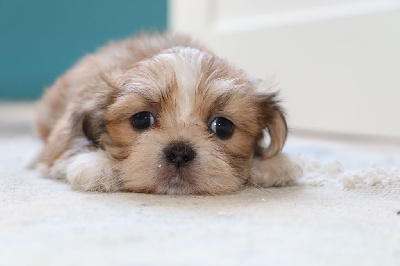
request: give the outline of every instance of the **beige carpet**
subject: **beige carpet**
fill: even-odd
[[[66,183],[42,178],[34,171],[25,169],[26,164],[41,144],[31,135],[31,128],[24,122],[8,121],[6,115],[2,117],[0,107],[0,121],[3,125],[0,140],[0,237],[0,265],[400,265],[400,146],[350,140],[344,141],[312,140],[308,138],[291,137],[284,151],[291,154],[303,165],[305,173],[297,186],[265,189],[249,188],[231,195],[209,197],[195,196],[167,196],[125,193],[104,194],[75,192]]]

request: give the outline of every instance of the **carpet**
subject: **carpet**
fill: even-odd
[[[399,146],[318,140],[307,138],[290,138],[285,149],[304,168],[304,175],[295,186],[279,188],[259,188],[249,187],[236,193],[220,196],[172,196],[129,193],[99,193],[74,191],[64,182],[43,178],[36,172],[26,168],[27,163],[40,148],[40,142],[28,134],[4,134],[0,139],[0,236],[0,265],[400,265],[400,157]]]

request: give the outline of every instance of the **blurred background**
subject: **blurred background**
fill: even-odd
[[[42,94],[44,87],[48,86],[81,57],[110,40],[124,38],[140,31],[168,30],[190,34],[204,42],[208,47],[258,78],[272,78],[276,80],[289,116],[289,123],[295,132],[307,132],[357,137],[374,137],[399,141],[400,134],[400,0],[198,0],[117,0],[112,2],[103,0],[34,0],[0,0],[0,100],[4,103],[0,107],[0,114],[17,113],[19,102],[36,100]]]
[[[33,1],[27,0],[0,0],[0,61],[0,98],[10,100],[27,100],[38,99],[42,93],[44,87],[52,84],[56,78],[73,65],[79,58],[105,44],[108,40],[125,38],[141,30],[165,30],[167,23],[167,0],[119,0],[112,2],[105,0],[37,0]]]

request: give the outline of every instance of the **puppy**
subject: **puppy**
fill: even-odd
[[[37,122],[37,132],[46,145],[40,162],[44,174],[52,178],[68,180],[75,189],[90,191],[126,191],[163,194],[221,194],[236,191],[247,183],[263,186],[283,186],[291,183],[301,173],[301,169],[280,152],[287,136],[287,127],[282,109],[277,100],[277,94],[269,92],[262,82],[252,78],[188,37],[173,34],[153,35],[143,34],[123,41],[111,43],[94,54],[86,56],[75,66],[56,81],[46,92],[39,104]],[[264,146],[265,138],[271,138],[268,147]]]

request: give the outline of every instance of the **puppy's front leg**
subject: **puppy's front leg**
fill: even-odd
[[[84,149],[78,152],[70,151],[65,152],[63,156],[56,160],[53,166],[49,168],[44,165],[40,168],[48,177],[56,179],[66,179],[72,186],[75,190],[92,191],[113,192],[121,189],[120,186],[118,163],[113,163],[104,150],[98,149]]]
[[[120,184],[116,167],[117,166],[112,164],[105,151],[98,149],[96,150],[90,151],[74,155],[68,160],[68,164],[66,166],[66,179],[70,182],[74,189],[86,191],[92,191],[113,192],[119,190],[119,186]]]
[[[278,153],[277,155],[269,159],[263,160],[256,158],[253,159],[251,173],[251,182],[257,185],[264,187],[269,187],[274,186],[279,187],[286,186],[294,184],[295,180],[303,175],[303,171],[301,167],[285,154],[283,153]]]

